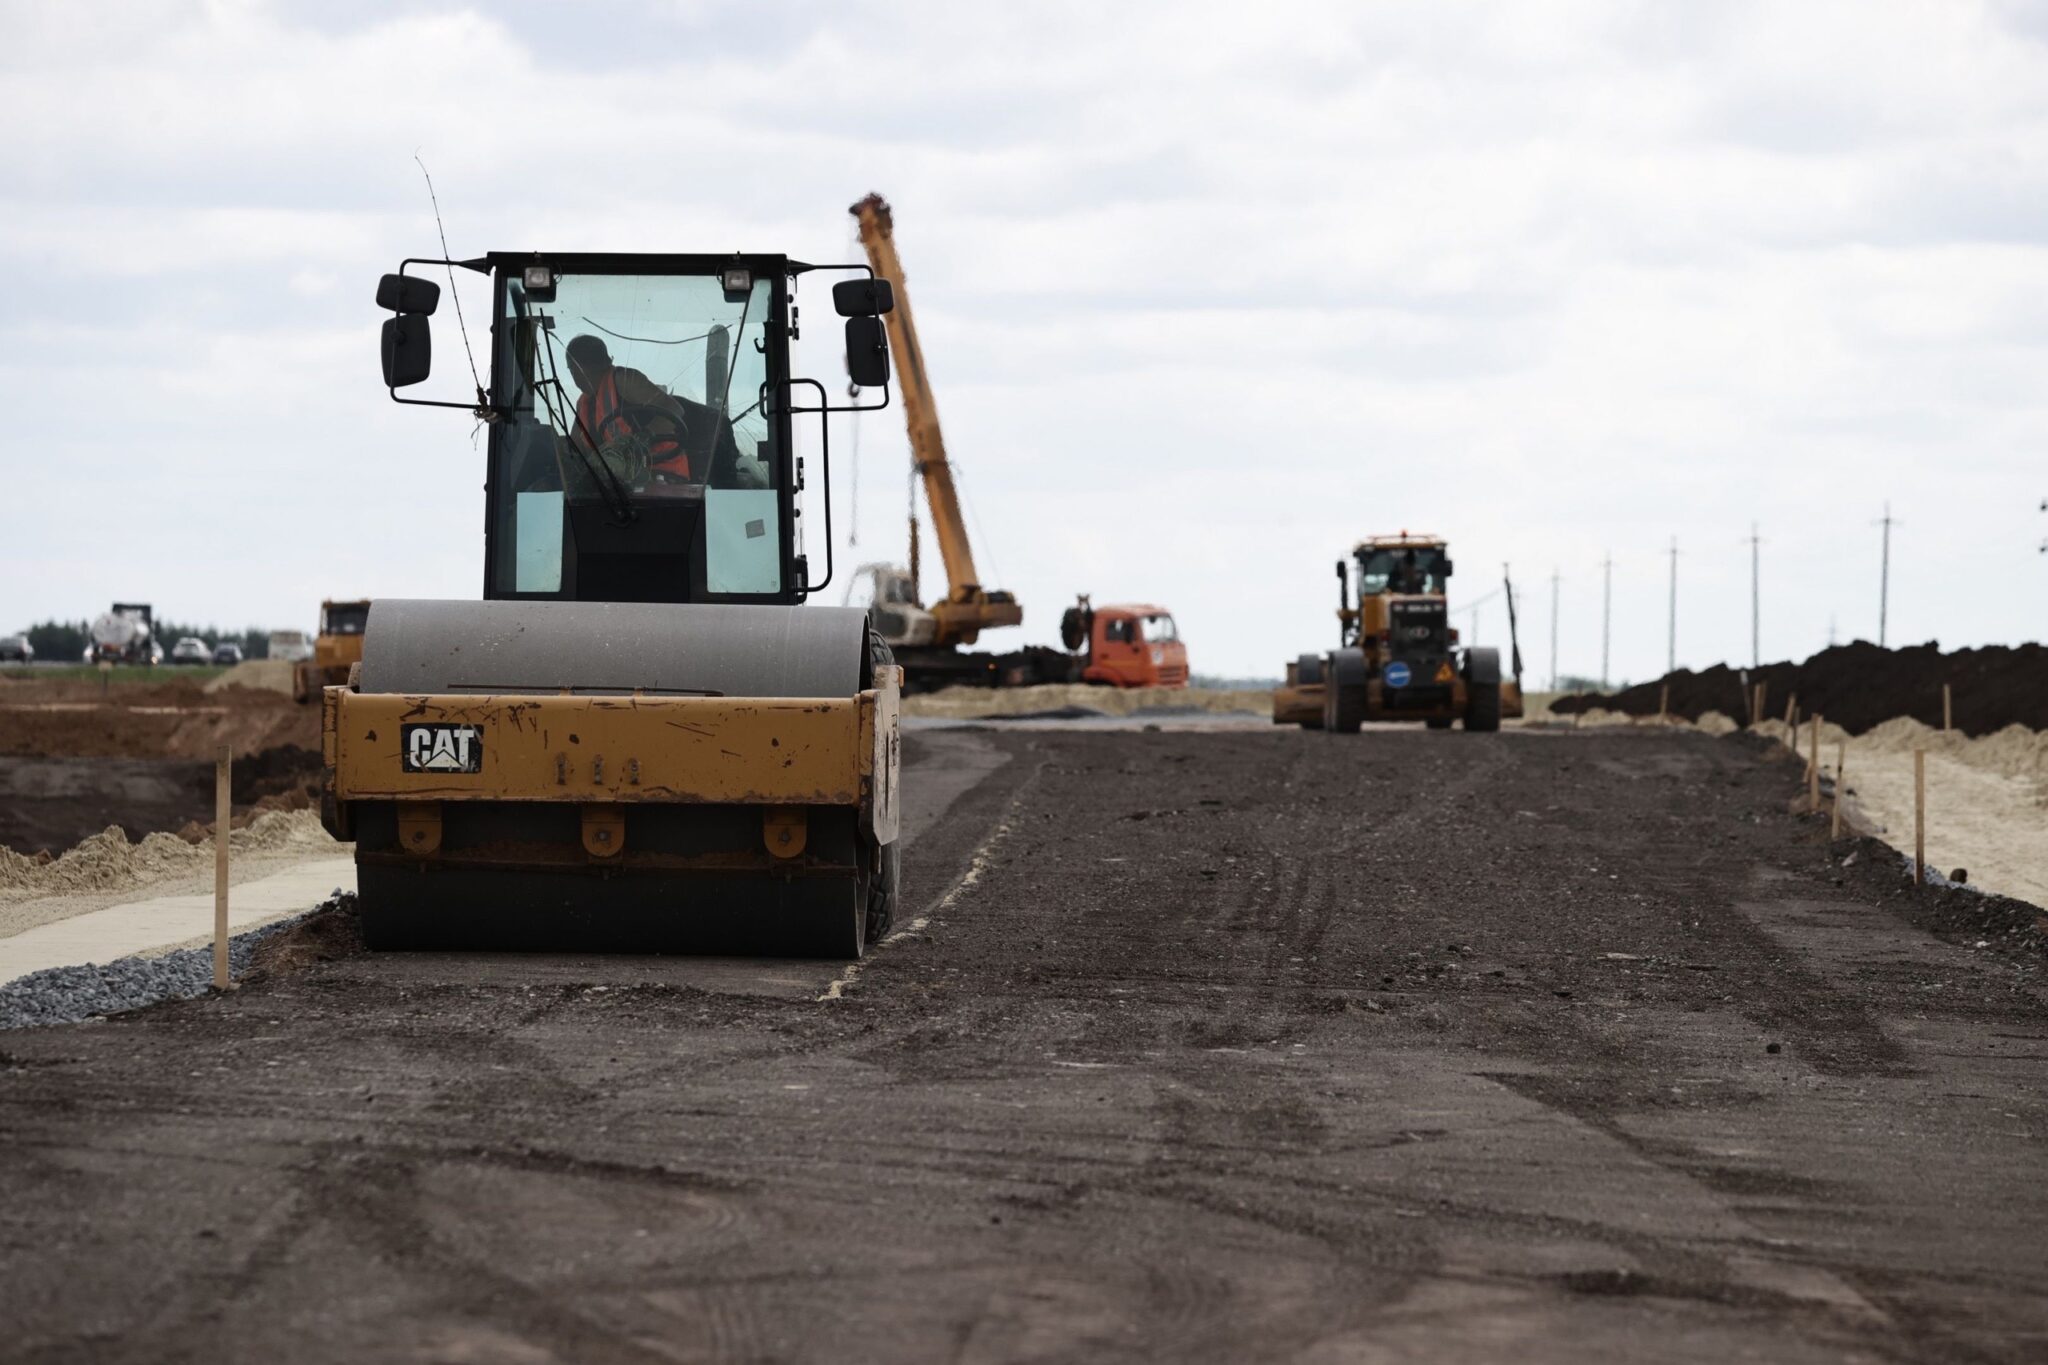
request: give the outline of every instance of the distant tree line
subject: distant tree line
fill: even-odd
[[[245,659],[267,658],[269,629],[252,626],[239,631],[225,631],[216,626],[198,626],[159,619],[155,626],[156,638],[166,651],[179,640],[188,636],[202,639],[210,649],[224,641],[240,645]],[[84,658],[90,639],[90,622],[81,620],[73,622],[49,621],[36,624],[23,631],[38,659],[79,661]]]

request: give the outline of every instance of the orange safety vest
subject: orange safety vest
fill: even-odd
[[[631,433],[631,423],[624,412],[618,389],[616,367],[607,370],[595,389],[579,397],[577,409],[580,427],[596,445],[601,446],[615,434],[609,429],[616,423],[622,433]],[[651,469],[683,478],[691,477],[689,457],[678,437],[649,433],[648,444]]]

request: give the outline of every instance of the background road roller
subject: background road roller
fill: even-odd
[[[350,669],[362,659],[362,640],[371,604],[366,600],[337,601],[328,599],[321,604],[319,630],[310,659],[301,659],[294,662],[293,700],[303,703],[318,699],[326,686],[346,684]]]
[[[1305,654],[1286,665],[1286,682],[1274,692],[1273,722],[1355,734],[1365,721],[1422,721],[1432,728],[1448,728],[1461,718],[1467,731],[1497,731],[1502,718],[1523,715],[1517,648],[1514,677],[1504,676],[1499,650],[1479,647],[1458,649],[1458,632],[1449,626],[1446,590],[1453,566],[1442,538],[1402,534],[1368,539],[1356,545],[1352,563],[1338,560],[1340,647],[1327,654]]]
[[[889,291],[865,267],[815,267],[777,255],[496,254],[465,261],[409,261],[381,280],[384,379],[396,402],[461,409],[482,419],[488,434],[482,601],[376,599],[358,667],[346,684],[323,689],[324,821],[337,837],[355,841],[362,927],[370,947],[737,951],[854,958],[889,925],[898,891],[899,672],[862,610],[801,606],[832,574],[815,580],[799,541],[794,420],[828,408],[825,386],[789,374],[792,283],[814,269],[858,270],[833,287],[853,383],[887,404]],[[400,396],[431,371],[429,328],[441,292],[408,268],[468,269],[491,277],[490,377],[474,401],[444,402]]]

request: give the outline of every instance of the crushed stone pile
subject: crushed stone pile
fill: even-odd
[[[151,957],[126,957],[107,963],[53,968],[27,975],[0,987],[0,1030],[66,1024],[124,1012],[167,1001],[202,996],[212,987],[212,948],[202,945]],[[316,916],[333,911],[354,915],[355,895],[337,890],[328,900],[308,911],[232,936],[229,945],[230,973],[238,981],[260,962],[267,942],[292,934]]]
[[[1955,728],[1969,736],[1987,736],[2014,724],[2032,731],[2048,730],[2048,646],[2033,644],[1965,649],[1943,653],[1936,643],[1890,650],[1861,641],[1821,651],[1802,663],[1779,662],[1746,671],[1721,664],[1698,672],[1685,669],[1613,694],[1582,693],[1559,698],[1550,704],[1553,714],[1573,714],[1599,709],[1635,716],[1657,715],[1662,690],[1668,683],[1672,714],[1693,721],[1711,709],[1747,721],[1750,717],[1744,678],[1766,684],[1764,715],[1781,717],[1794,694],[1802,714],[1818,713],[1858,735],[1901,716],[1937,729],[1942,723],[1942,685],[1951,686]]]
[[[117,825],[86,839],[57,858],[45,860],[0,847],[0,900],[11,901],[82,892],[112,891],[202,873],[212,866],[215,854],[211,837],[194,842],[175,834],[155,832],[133,844]],[[282,853],[300,849],[313,853],[340,848],[321,825],[316,811],[271,811],[257,816],[247,827],[231,831],[229,848],[233,856]]]

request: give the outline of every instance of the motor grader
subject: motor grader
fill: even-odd
[[[800,605],[831,578],[829,504],[825,574],[816,578],[798,536],[805,463],[793,450],[797,417],[831,411],[824,384],[790,375],[796,284],[815,270],[853,271],[833,286],[852,380],[887,405],[889,370],[882,322],[892,296],[863,266],[817,267],[774,254],[645,255],[515,252],[457,261],[409,260],[379,283],[384,379],[394,401],[472,413],[487,429],[482,601],[375,599],[351,681],[322,690],[326,827],[355,844],[360,915],[369,947],[771,952],[851,959],[888,927],[898,895],[899,672],[862,610]],[[476,271],[491,279],[489,374],[472,402],[402,397],[429,376],[438,284],[415,270]],[[821,430],[818,455],[829,485],[829,447]]]
[[[1273,695],[1273,723],[1355,734],[1366,721],[1420,721],[1436,730],[1461,721],[1469,732],[1497,731],[1503,718],[1523,715],[1517,649],[1515,676],[1504,676],[1499,650],[1483,647],[1459,648],[1459,633],[1449,625],[1446,589],[1453,566],[1444,539],[1403,533],[1367,539],[1356,546],[1351,561],[1338,560],[1340,642],[1336,651],[1302,655],[1286,665],[1286,681]]]

